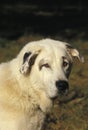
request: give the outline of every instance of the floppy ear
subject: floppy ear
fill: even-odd
[[[68,44],[66,45],[68,53],[72,56],[70,57],[76,57],[81,61],[79,62],[84,62],[84,57],[80,55],[79,51],[71,46],[71,45]]]
[[[20,69],[20,72],[25,75],[29,73],[30,72],[32,67],[34,64],[35,60],[38,55],[39,51],[38,51],[34,53],[28,52],[26,52],[23,57],[23,63]]]

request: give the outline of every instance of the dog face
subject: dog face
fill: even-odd
[[[46,95],[50,98],[55,98],[59,93],[62,94],[66,93],[69,87],[68,81],[69,75],[71,71],[73,61],[73,57],[77,57],[78,58],[83,62],[83,58],[80,56],[78,51],[70,46],[69,44],[58,41],[47,39],[46,40],[42,40],[36,43],[37,44],[33,43],[30,44],[28,49],[24,54],[23,59],[23,63],[20,70],[22,74],[28,78],[30,79],[31,85],[35,91],[41,91],[45,92]]]

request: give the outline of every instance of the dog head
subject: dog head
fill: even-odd
[[[77,57],[79,60],[83,62],[84,61],[82,55],[81,57],[77,49],[72,48],[70,44],[62,42],[49,39],[44,39],[46,40],[42,40],[35,42],[30,43],[26,46],[24,47],[27,49],[23,49],[24,55],[23,53],[22,63],[20,71],[22,75],[27,77],[30,80],[31,84],[31,85],[35,91],[39,91],[40,90],[44,91],[46,95],[50,98],[54,98],[59,95],[57,94],[59,93],[61,94],[66,93],[69,88],[68,80],[71,70],[73,61],[73,57]]]

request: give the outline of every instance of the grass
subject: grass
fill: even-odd
[[[47,117],[45,125],[47,130],[88,130],[88,42],[87,40],[83,40],[79,38],[77,40],[77,38],[70,41],[72,45],[80,50],[80,51],[83,55],[85,59],[85,63],[79,63],[76,59],[74,62],[73,69],[69,80],[70,84],[70,91],[68,95],[65,98],[63,97],[57,99],[54,104],[54,108],[52,110],[50,115],[47,115]],[[4,62],[9,60],[13,58],[17,55],[19,51],[27,42],[35,40],[39,40],[39,39],[43,38],[43,36],[37,35],[35,36],[31,35],[29,36],[25,36],[21,37],[18,39],[13,41],[4,39],[0,39],[0,62]]]

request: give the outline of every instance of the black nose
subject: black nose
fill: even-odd
[[[69,88],[68,82],[63,80],[58,80],[60,81],[56,81],[56,86],[61,94],[63,94],[67,92]]]

